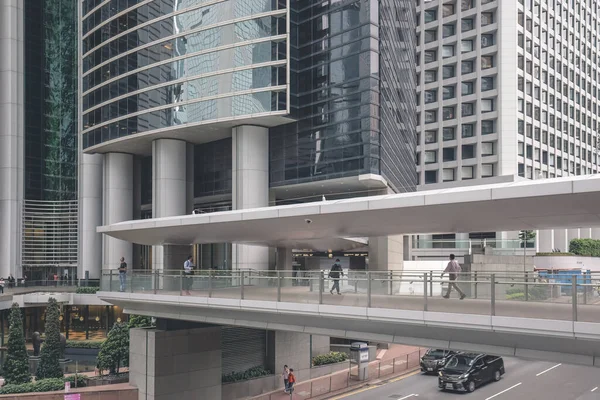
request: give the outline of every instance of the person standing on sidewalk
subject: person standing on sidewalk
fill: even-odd
[[[283,371],[282,375],[284,383],[284,393],[288,393],[288,379],[290,371],[288,367],[288,365],[284,365]]]
[[[339,259],[336,259],[335,263],[333,265],[330,270],[329,274],[329,278],[333,279],[333,284],[330,293],[333,294],[333,289],[337,290],[337,294],[340,295],[340,289],[339,284],[340,276],[340,272],[342,277],[344,275],[342,267]]]
[[[124,292],[126,287],[126,280],[127,264],[125,261],[124,257],[121,257],[120,261],[120,265],[118,269],[119,273],[120,287],[120,292]]]
[[[462,301],[466,296],[455,282],[459,274],[462,270],[459,264],[455,259],[455,255],[450,253],[450,260],[446,268],[442,274],[441,273],[441,278],[443,278],[444,274],[447,273],[449,274],[449,281],[447,293],[442,297],[448,299],[450,295],[453,286],[459,294]]]

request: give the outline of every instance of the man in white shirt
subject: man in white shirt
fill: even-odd
[[[187,295],[191,295],[190,291],[189,290],[191,287],[193,282],[192,281],[192,277],[193,269],[194,265],[192,260],[192,256],[190,255],[184,263],[184,282],[183,282],[185,290]]]
[[[450,260],[446,268],[442,274],[441,277],[448,272],[450,281],[448,285],[448,289],[446,295],[442,296],[445,298],[449,298],[451,291],[452,287],[454,287],[460,295],[461,300],[465,298],[466,296],[455,282],[462,270],[459,264],[455,259],[455,255],[450,253]]]

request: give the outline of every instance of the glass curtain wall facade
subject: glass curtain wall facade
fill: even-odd
[[[83,74],[82,79],[83,101],[83,150],[122,137],[164,128],[175,128],[190,124],[202,124],[248,115],[278,111],[286,112],[287,53],[286,48],[286,1],[258,0],[228,0],[215,2],[184,0],[157,0],[147,4],[113,0],[97,9],[90,7],[96,2],[88,0],[83,3]]]
[[[52,272],[75,277],[77,261],[77,218],[78,214],[77,195],[77,162],[78,158],[77,131],[77,3],[70,0],[25,0],[25,109],[25,199],[23,213],[23,230],[22,253],[23,275],[29,279],[43,280]]]
[[[414,2],[395,0],[384,1],[291,1],[291,103],[293,115],[298,122],[270,129],[270,186],[281,186],[372,173],[382,175],[399,191],[414,190],[416,179],[414,175],[415,118],[414,47]]]

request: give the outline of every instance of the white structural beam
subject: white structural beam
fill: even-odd
[[[267,246],[301,248],[325,238],[354,237],[366,237],[433,232],[514,231],[522,229],[536,230],[558,228],[600,227],[600,176],[582,176],[547,180],[531,181],[427,191],[311,203],[298,205],[269,207],[207,214],[182,216],[125,222],[99,227],[98,231],[113,237],[148,245],[229,242],[246,243]]]

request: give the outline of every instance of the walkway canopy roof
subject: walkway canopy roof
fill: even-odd
[[[148,245],[236,242],[276,247],[317,248],[330,239],[441,232],[511,231],[525,229],[600,227],[600,175],[583,176],[496,184],[387,195],[223,212],[130,221],[99,227],[97,231],[125,241]]]

